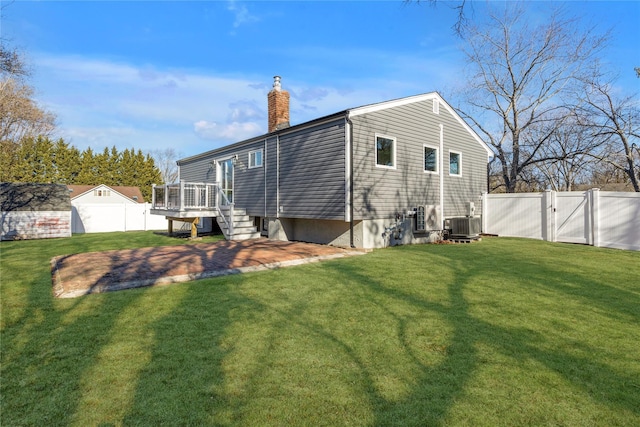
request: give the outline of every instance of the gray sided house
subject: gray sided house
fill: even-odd
[[[68,188],[64,185],[54,184],[8,183],[0,183],[1,226],[0,233],[0,240],[35,239],[65,237],[71,237],[71,202]]]
[[[228,238],[256,237],[260,233],[274,239],[304,241],[348,247],[369,248],[431,241],[440,237],[450,218],[472,216],[474,203],[480,213],[481,194],[486,190],[487,163],[491,150],[444,100],[435,92],[354,108],[294,126],[289,126],[288,93],[282,90],[277,77],[273,89],[269,94],[269,133],[178,161],[181,184],[154,188],[154,213],[177,219],[192,216],[215,217]]]

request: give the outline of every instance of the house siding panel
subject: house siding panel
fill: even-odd
[[[482,212],[481,207],[482,193],[486,192],[487,182],[487,153],[456,120],[445,110],[441,108],[441,114],[444,126],[444,161],[445,165],[444,188],[445,207],[444,212],[445,217],[466,216],[468,202],[474,202],[477,214]],[[461,176],[453,176],[449,174],[449,150],[461,153]]]
[[[246,209],[248,215],[253,216],[263,216],[265,211],[265,174],[266,168],[264,156],[265,150],[265,140],[259,140],[238,148],[227,155],[239,155],[234,168],[234,202],[237,207]],[[249,152],[263,149],[263,164],[261,167],[249,168]]]
[[[345,220],[345,123],[343,118],[296,132],[280,135],[279,198],[280,216],[291,218],[309,218]]]
[[[444,216],[465,215],[467,201],[477,201],[486,183],[486,151],[452,115],[441,105],[440,114],[433,113],[431,99],[418,102],[368,113],[353,117],[354,151],[353,166],[354,172],[354,219],[394,218],[395,214],[420,205],[440,205],[440,174],[444,173]],[[396,169],[375,167],[375,133],[396,138]],[[439,148],[441,123],[444,130],[444,152],[439,154],[445,158],[439,174],[425,173],[423,162],[423,145]],[[462,177],[449,177],[449,149],[462,153]]]
[[[265,171],[266,175],[266,204],[265,202],[266,212],[264,216],[269,217],[277,217],[277,185],[278,181],[277,177],[278,159],[278,146],[279,142],[277,137],[272,137],[267,139],[266,143],[265,156],[264,160],[266,169]]]
[[[216,181],[215,168],[210,165],[214,157],[209,155],[186,161],[180,165],[180,180],[191,182],[198,182],[213,183]]]

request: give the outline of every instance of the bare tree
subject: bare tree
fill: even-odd
[[[456,22],[453,24],[452,28],[455,34],[462,37],[464,28],[468,22],[468,5],[466,0],[460,0],[456,2],[452,2],[448,1],[444,3],[456,10],[457,16]],[[413,3],[417,3],[419,4],[425,2],[420,0],[405,0],[405,4]],[[426,2],[433,6],[437,6],[438,0],[426,0]]]
[[[577,20],[565,18],[561,10],[553,10],[545,21],[535,26],[524,16],[523,4],[506,3],[501,11],[490,11],[487,23],[464,26],[464,37],[467,42],[465,50],[471,75],[468,79],[462,97],[467,105],[461,113],[485,139],[494,150],[500,167],[502,181],[507,192],[515,192],[525,170],[536,164],[558,159],[557,153],[544,150],[571,110],[564,98],[570,93],[569,89],[581,76],[581,72],[605,44],[607,36],[591,35],[597,32],[577,29]]]
[[[537,162],[531,166],[532,174],[540,177],[539,181],[543,188],[550,188],[557,191],[571,191],[576,184],[585,184],[589,182],[594,170],[599,167],[600,162],[599,157],[603,156],[606,151],[606,139],[595,134],[594,130],[590,125],[590,119],[579,114],[579,110],[574,110],[571,114],[558,121],[560,125],[556,127],[556,122],[549,120],[550,125],[554,127],[547,144],[540,147],[541,157],[550,159],[544,162]],[[541,129],[540,133],[545,136],[550,132],[546,129]]]
[[[18,144],[23,137],[34,136],[49,136],[55,128],[55,116],[38,106],[33,99],[33,89],[29,86],[9,77],[7,79],[0,81],[0,140],[8,140]]]
[[[55,128],[55,116],[38,105],[34,99],[34,89],[25,82],[26,78],[30,75],[30,71],[22,55],[15,49],[10,48],[4,38],[0,38],[0,141],[8,141],[12,144],[18,144],[23,137],[49,136]],[[6,5],[2,5],[0,12],[3,12]]]
[[[164,149],[159,149],[151,151],[151,156],[153,157],[156,166],[160,171],[164,183],[172,183],[176,182],[179,176],[179,172],[177,164],[177,160],[183,155],[172,148],[168,148]]]
[[[24,77],[29,75],[29,71],[27,68],[23,59],[20,55],[17,50],[9,48],[4,42],[0,42],[0,72],[4,75],[10,75],[16,77]]]
[[[589,127],[593,130],[594,138],[602,138],[605,142],[607,149],[603,154],[595,157],[625,174],[636,192],[640,192],[640,104],[637,96],[619,96],[617,90],[612,81],[601,75],[594,75],[593,77],[584,79],[585,89],[582,93],[581,104],[582,113],[590,119]]]

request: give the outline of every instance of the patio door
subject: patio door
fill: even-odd
[[[234,175],[234,163],[232,158],[224,160],[218,162],[219,168],[219,180],[221,187],[222,192],[225,194],[230,203],[234,202],[233,201]]]

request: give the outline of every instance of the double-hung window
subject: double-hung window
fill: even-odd
[[[438,174],[438,149],[430,146],[424,145],[423,149],[424,171],[429,173],[433,173]]]
[[[460,176],[462,175],[462,171],[461,166],[462,168],[461,159],[461,153],[452,151],[450,151],[449,156],[449,165],[450,169],[449,174],[455,176]]]
[[[248,164],[249,169],[253,168],[262,167],[263,163],[263,151],[264,150],[260,149],[258,150],[250,151],[248,154],[249,159]]]
[[[375,138],[376,148],[376,167],[389,168],[396,169],[396,139],[392,137],[385,136],[376,134]]]

